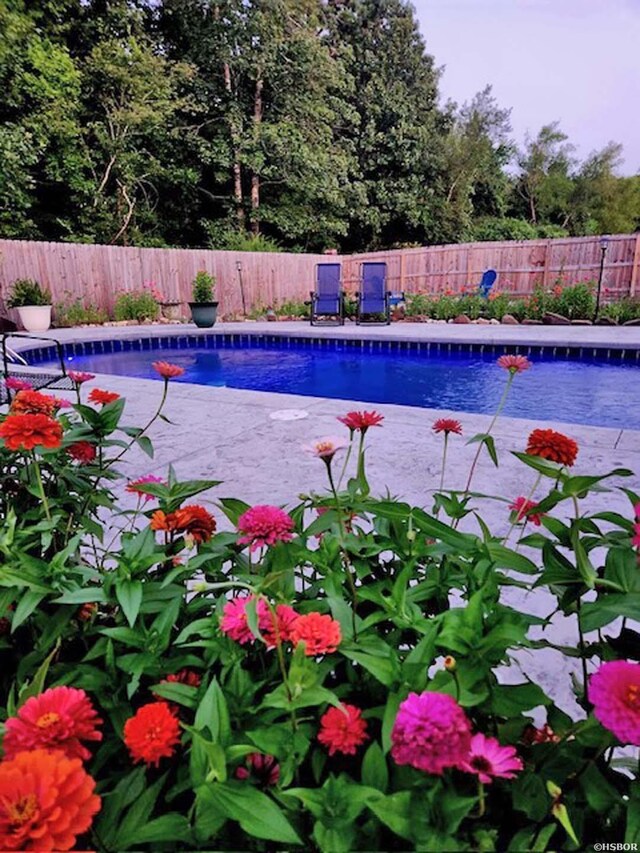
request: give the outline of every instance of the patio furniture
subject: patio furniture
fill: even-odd
[[[316,289],[311,294],[311,312],[310,321],[312,326],[327,325],[344,325],[344,298],[341,281],[341,263],[322,263],[316,265]]]
[[[10,378],[27,382],[36,390],[46,388],[65,390],[73,390],[75,386],[67,374],[62,345],[58,340],[20,333],[10,332],[0,335],[0,349],[2,364],[2,380],[0,384],[0,403],[10,403],[14,392],[6,384],[5,379]],[[29,368],[28,362],[17,352],[8,345],[8,338],[19,338],[30,340],[46,341],[56,347],[60,367],[58,371],[50,369],[43,371],[33,368]]]
[[[497,272],[490,268],[483,273],[481,281],[478,286],[478,291],[483,298],[488,298],[490,292],[497,278]]]
[[[390,293],[386,287],[386,263],[380,262],[364,262],[361,267],[360,287],[357,297],[357,307],[356,324],[385,325],[390,324]],[[368,317],[374,319],[362,319]]]

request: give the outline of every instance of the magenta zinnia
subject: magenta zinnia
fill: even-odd
[[[476,774],[480,782],[484,784],[489,784],[496,778],[513,779],[523,768],[522,762],[518,757],[513,746],[502,746],[496,739],[487,737],[480,732],[472,737],[470,751],[468,755],[458,768],[465,772]]]
[[[275,616],[265,600],[259,597],[256,604],[256,610],[259,630],[268,648],[273,648],[279,643],[288,642],[291,638],[292,626],[299,616],[289,605],[279,604],[275,606]],[[248,624],[246,609],[248,602],[255,600],[255,595],[237,596],[226,603],[223,609],[223,615],[220,623],[221,631],[236,642],[244,645],[255,641],[256,639]]]
[[[134,494],[142,498],[146,501],[155,497],[152,493],[145,489],[146,484],[159,484],[166,485],[165,481],[160,477],[150,474],[138,478],[129,482],[125,488],[125,491]]]
[[[294,521],[288,514],[278,507],[267,505],[258,505],[251,508],[241,515],[238,520],[238,532],[242,534],[238,539],[238,544],[249,544],[249,550],[253,552],[264,546],[271,546],[279,542],[290,542],[293,537]]]
[[[534,512],[539,505],[523,496],[518,496],[508,508],[515,514],[514,523],[518,523],[524,520],[530,522],[535,526],[541,526],[541,518],[545,515],[544,513]]]
[[[461,707],[451,696],[434,692],[425,692],[421,694],[411,693],[400,705],[391,734],[391,755],[398,765],[409,765],[419,770],[438,775],[442,774],[445,768],[459,766],[469,754],[471,743],[470,723]]]
[[[618,738],[621,743],[640,746],[640,664],[627,661],[613,661],[603,663],[589,681],[589,699],[593,704],[595,717]]]
[[[632,543],[633,547],[640,547],[640,503],[637,503],[634,508],[636,521],[633,526],[633,532]]]
[[[506,370],[512,375],[523,372],[532,366],[531,362],[526,357],[519,355],[502,355],[497,360],[498,366]]]

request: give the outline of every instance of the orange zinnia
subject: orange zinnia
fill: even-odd
[[[52,396],[43,394],[34,390],[20,390],[9,407],[12,414],[40,414],[51,415],[58,406],[58,401]]]
[[[305,655],[311,656],[334,653],[342,640],[340,624],[330,616],[315,612],[299,616],[292,625],[290,635],[292,642],[296,646],[301,642],[305,642]]]
[[[570,467],[574,464],[579,450],[578,445],[573,439],[551,429],[534,429],[529,436],[526,450],[526,454],[540,457]]]
[[[10,760],[0,762],[0,850],[68,851],[76,844],[76,837],[90,829],[93,817],[100,810],[100,799],[94,792],[96,782],[86,773],[79,758],[70,759],[60,752],[39,749],[20,753]]]
[[[55,449],[61,446],[62,438],[62,425],[56,420],[45,414],[10,414],[0,426],[0,436],[9,450],[31,450],[38,446],[42,446],[49,449]]]
[[[174,533],[183,533],[191,537],[198,544],[209,540],[216,528],[215,518],[205,509],[198,505],[189,505],[167,514],[162,510],[155,511],[151,518],[150,526],[152,530]]]
[[[175,747],[180,738],[180,728],[178,718],[172,711],[168,703],[164,701],[149,703],[141,707],[134,716],[127,720],[124,726],[124,740],[135,763],[141,761],[158,766],[161,758],[166,757],[172,757],[175,751]]]
[[[162,361],[157,361],[152,363],[152,366],[160,376],[167,380],[181,376],[185,373],[185,369],[177,365]]]
[[[102,405],[106,405],[119,399],[120,395],[114,392],[105,391],[97,388],[91,390],[88,398],[90,402]]]

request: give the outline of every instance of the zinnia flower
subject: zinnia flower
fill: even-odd
[[[165,682],[184,684],[188,686],[199,687],[202,680],[201,675],[189,669],[184,668],[173,674],[169,674],[161,680]]]
[[[140,497],[144,497],[145,502],[155,497],[153,494],[145,490],[144,486],[148,484],[161,484],[166,485],[165,481],[160,477],[150,474],[130,481],[125,488],[125,491],[136,495]]]
[[[551,429],[534,429],[529,436],[526,450],[527,454],[540,457],[570,467],[574,465],[578,452],[578,444],[572,439]]]
[[[87,441],[78,441],[68,447],[67,452],[71,458],[83,464],[87,464],[93,461],[96,456],[96,447]]]
[[[95,782],[85,771],[79,759],[70,759],[61,752],[38,749],[20,753],[10,760],[0,762],[0,849],[11,851],[66,851],[75,846],[77,836],[84,834],[90,827],[94,815],[100,810],[100,797],[95,794]]]
[[[304,450],[314,456],[322,459],[328,463],[332,460],[336,453],[344,449],[348,446],[346,441],[338,438],[324,438],[315,440],[309,444],[303,446]]]
[[[528,725],[525,729],[523,734],[522,739],[525,744],[530,745],[545,743],[558,743],[560,738],[546,722],[541,728],[537,728],[532,725]]]
[[[180,728],[178,719],[165,701],[149,703],[139,708],[135,715],[127,720],[124,726],[124,740],[134,762],[142,761],[149,765],[158,766],[161,758],[172,757],[175,752],[175,748],[180,738]]]
[[[67,374],[71,380],[77,384],[81,384],[87,381],[89,381],[95,378],[93,374],[86,372],[69,370]]]
[[[498,366],[508,371],[513,375],[523,372],[530,368],[532,364],[526,357],[519,355],[502,355],[497,360]]]
[[[640,746],[640,664],[627,661],[610,661],[602,664],[589,680],[589,698],[594,706],[594,714],[599,721],[616,736],[621,743]]]
[[[640,547],[640,503],[637,503],[634,508],[636,520],[633,526],[632,546],[636,547]]]
[[[166,513],[162,510],[158,510],[152,514],[150,525],[152,530],[174,533],[181,533],[191,537],[195,543],[201,543],[209,540],[216,528],[216,522],[213,516],[204,508],[198,505],[188,505],[170,513]]]
[[[163,361],[157,361],[152,363],[152,366],[160,376],[167,380],[181,376],[185,373],[185,369],[177,365],[168,363]]]
[[[276,506],[264,505],[258,505],[249,509],[239,517],[237,525],[239,532],[244,534],[238,538],[238,544],[250,544],[249,550],[253,552],[264,546],[271,546],[279,542],[290,542],[293,537],[294,521],[286,512]]]
[[[336,418],[348,428],[352,434],[358,430],[364,435],[370,427],[380,426],[381,422],[384,420],[384,416],[374,411],[353,411],[344,416]]]
[[[27,381],[11,376],[7,376],[4,381],[7,388],[14,391],[33,390],[33,385]]]
[[[280,604],[275,607],[276,615],[275,622],[271,610],[264,599],[259,598],[256,605],[256,611],[258,619],[258,628],[268,647],[274,647],[278,641],[282,643],[291,640],[291,629],[298,615],[290,606]],[[244,644],[254,642],[256,638],[249,627],[247,619],[246,609],[248,602],[254,600],[256,596],[237,596],[226,603],[223,609],[223,616],[220,623],[221,631],[237,643]]]
[[[331,707],[320,719],[321,728],[318,737],[318,741],[328,748],[330,757],[337,752],[347,755],[355,755],[358,747],[368,738],[366,721],[362,717],[362,711],[355,706],[343,702],[340,707]]]
[[[291,628],[291,639],[294,645],[305,642],[305,655],[312,656],[334,653],[342,640],[340,623],[328,615],[321,614],[317,612],[312,612],[308,614],[298,616]]]
[[[62,442],[62,425],[56,420],[44,414],[13,414],[8,416],[0,426],[0,438],[4,439],[5,446],[10,450],[31,450],[38,446],[53,449],[59,448]]]
[[[400,705],[391,734],[392,745],[391,754],[398,765],[409,765],[424,772],[441,775],[445,768],[458,766],[469,753],[471,742],[470,724],[463,710],[451,696],[434,692],[425,692],[421,694],[411,693]]]
[[[525,496],[520,496],[515,499],[513,503],[509,505],[509,509],[516,513],[515,520],[516,523],[524,520],[530,522],[535,526],[541,526],[541,518],[546,514],[533,512],[539,504],[529,500]]]
[[[458,420],[449,418],[440,418],[435,421],[432,428],[435,433],[440,433],[444,432],[446,435],[453,433],[460,435],[462,434],[462,425]]]
[[[21,390],[16,395],[10,406],[10,412],[13,414],[39,414],[52,415],[54,411],[58,408],[57,401],[53,396],[47,395],[35,390]]]
[[[88,398],[90,402],[102,405],[106,405],[119,399],[120,395],[118,393],[106,391],[96,388],[91,390]]]
[[[49,688],[39,695],[30,697],[18,711],[16,716],[6,720],[3,747],[6,758],[12,758],[19,752],[41,748],[58,749],[64,752],[68,757],[87,760],[92,754],[82,745],[81,741],[102,741],[102,734],[97,728],[102,722],[84,690],[65,686]]]
[[[465,772],[476,774],[480,782],[484,784],[491,784],[495,778],[513,779],[524,767],[513,746],[503,746],[494,738],[489,738],[481,733],[476,733],[471,739],[470,751],[467,757],[460,763],[459,768]]]
[[[272,786],[278,783],[280,775],[280,767],[275,757],[271,755],[266,755],[259,753],[250,753],[245,760],[246,767],[238,767],[236,771],[236,778],[243,780],[254,780],[262,787]]]

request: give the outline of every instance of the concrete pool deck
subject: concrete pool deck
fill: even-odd
[[[346,430],[335,418],[354,408],[376,409],[386,417],[382,428],[368,431],[368,465],[373,494],[390,493],[415,504],[431,507],[431,494],[439,482],[443,438],[430,430],[435,418],[450,415],[461,420],[466,438],[486,429],[491,416],[403,406],[290,395],[176,383],[170,387],[165,413],[174,424],[156,421],[150,433],[157,452],[152,460],[135,448],[121,471],[128,479],[150,473],[164,476],[171,463],[180,479],[216,479],[224,482],[203,497],[205,502],[233,496],[252,503],[296,504],[298,494],[326,490],[324,464],[303,452],[302,444],[327,435],[346,436]],[[505,534],[509,528],[508,503],[519,495],[529,495],[534,482],[534,472],[512,456],[510,451],[524,451],[529,430],[542,426],[556,428],[577,440],[581,448],[574,471],[579,474],[605,473],[619,467],[635,470],[633,477],[615,479],[614,484],[640,491],[640,431],[501,418],[494,431],[501,466],[497,470],[486,455],[482,456],[473,485],[475,491],[507,498],[507,502],[487,498],[478,501],[483,517],[495,534]],[[506,344],[640,348],[640,328],[453,326],[407,324],[400,326],[366,328],[353,326],[313,329],[304,323],[253,323],[217,325],[216,333],[255,334],[294,334],[395,339]],[[516,664],[502,673],[503,680],[521,681],[523,672],[542,682],[565,710],[578,713],[572,695],[567,659],[551,650],[519,653]],[[101,374],[89,385],[116,391],[127,398],[123,423],[141,426],[156,407],[163,386],[157,381]],[[197,333],[192,326],[156,326],[91,328],[51,331],[50,337],[71,341]],[[463,488],[476,447],[453,435],[450,442],[447,488]],[[521,610],[545,616],[554,610],[555,600],[541,590],[531,594],[509,588],[504,599]],[[630,502],[621,491],[591,495],[588,506],[594,510],[617,510],[631,518]],[[557,643],[577,643],[575,619],[556,616],[543,635]],[[296,410],[306,414],[298,420],[273,419],[273,415],[284,410]],[[14,338],[16,344],[25,349],[25,342]],[[604,632],[616,633],[611,625]],[[122,493],[124,481],[116,489]]]

